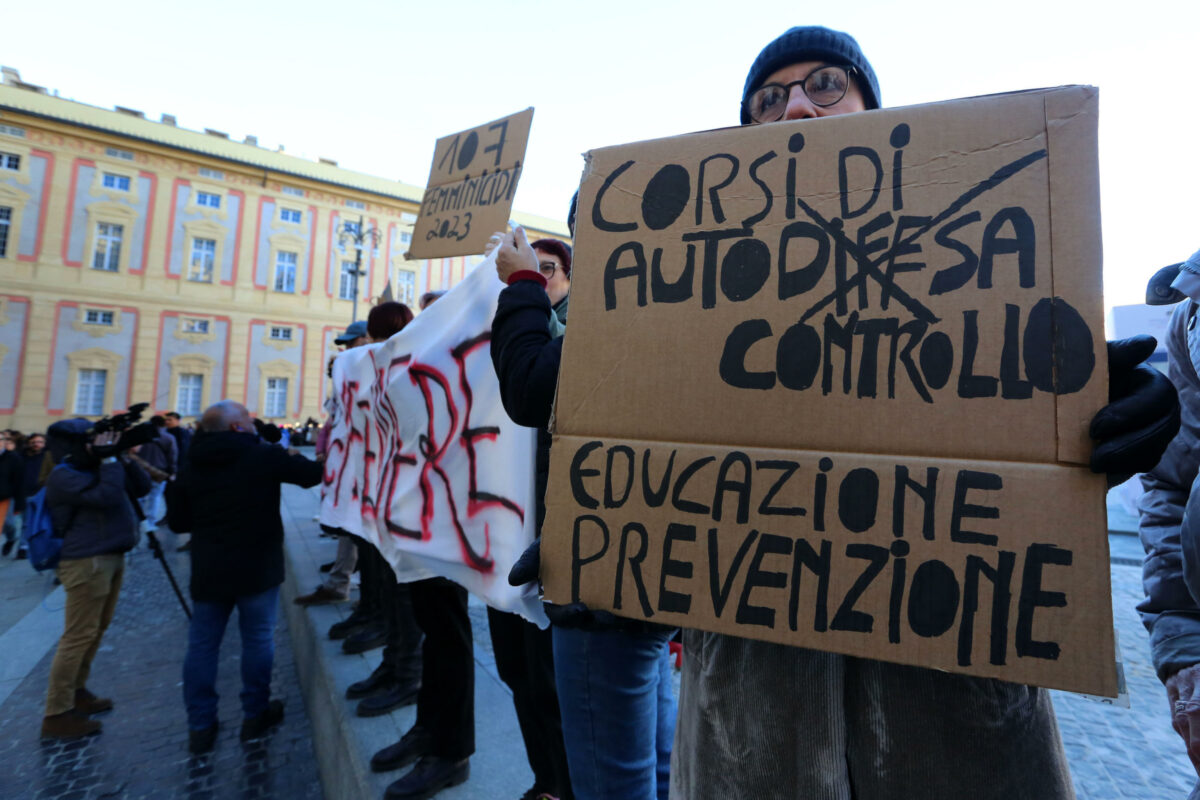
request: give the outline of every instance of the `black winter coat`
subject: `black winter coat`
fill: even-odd
[[[280,485],[285,482],[311,488],[321,480],[322,465],[299,455],[290,455],[281,447],[261,443],[255,434],[230,431],[200,434],[193,439],[187,460],[177,481],[175,496],[167,517],[172,530],[192,532],[190,589],[193,600],[200,602],[220,602],[263,592],[282,583],[284,577],[283,528],[280,516]]]
[[[551,308],[546,291],[535,281],[518,281],[502,290],[492,328],[491,355],[500,386],[502,401],[509,416],[518,425],[537,428],[537,439],[535,494],[537,501],[537,523],[539,536],[545,515],[544,499],[549,469],[549,451],[552,438],[547,428],[552,411],[561,360],[562,338],[552,338],[548,326]]]

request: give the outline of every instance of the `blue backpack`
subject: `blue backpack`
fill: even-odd
[[[63,539],[55,534],[53,523],[45,499],[45,488],[26,499],[21,538],[23,545],[27,552],[30,563],[36,570],[41,571],[55,568],[59,562]]]

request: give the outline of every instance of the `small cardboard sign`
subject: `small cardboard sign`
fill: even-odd
[[[437,141],[428,181],[407,258],[432,258],[480,254],[492,233],[506,229],[525,156],[534,109],[530,108],[480,126],[443,137]]]
[[[1065,87],[834,117],[708,132],[591,151],[581,185],[571,312],[558,389],[541,571],[548,601],[580,601],[624,616],[853,655],[1110,696],[1116,691],[1103,478],[1088,471],[1088,421],[1108,401],[1101,280],[1095,89]]]

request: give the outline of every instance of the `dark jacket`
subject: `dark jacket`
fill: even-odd
[[[226,432],[198,434],[192,442],[188,459],[177,481],[174,501],[167,513],[171,529],[192,532],[190,596],[197,602],[219,602],[263,592],[282,583],[284,577],[283,528],[280,516],[280,484],[289,483],[308,488],[319,483],[323,466],[300,455],[289,455],[285,449],[260,442],[254,433]]]
[[[175,440],[177,451],[177,462],[180,467],[186,463],[187,456],[193,436],[192,431],[182,425],[177,425],[174,427],[165,429],[168,434]]]
[[[56,530],[63,534],[61,559],[78,559],[126,552],[136,544],[139,520],[132,501],[147,494],[151,488],[150,479],[142,469],[126,461],[115,461],[88,467],[79,467],[68,461],[57,466],[51,472],[46,483],[46,505]]]
[[[48,457],[48,451],[44,449],[37,454],[25,453],[22,456],[24,467],[23,494],[27,497],[34,495],[41,488],[40,477],[44,459]]]
[[[158,428],[155,438],[140,447],[138,455],[152,466],[170,475],[176,475],[180,463],[175,438],[170,435],[165,428]]]
[[[9,451],[0,449],[0,501],[11,499],[18,512],[23,504],[23,480],[24,466],[22,458],[17,451]]]
[[[561,360],[562,338],[553,338],[550,331],[551,307],[544,289],[535,281],[518,281],[502,290],[492,328],[491,355],[500,386],[502,401],[510,418],[519,425],[536,428],[538,437],[535,470],[535,495],[537,502],[537,529],[540,536],[545,514],[544,499],[549,469],[549,454],[551,436],[547,429],[551,415]]]

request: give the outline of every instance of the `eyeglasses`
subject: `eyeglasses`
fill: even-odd
[[[785,84],[773,83],[764,85],[755,91],[745,103],[745,110],[752,121],[756,123],[774,122],[784,115],[793,86],[800,86],[807,97],[815,106],[823,108],[834,105],[844,99],[850,84],[850,76],[857,71],[854,67],[826,65],[817,69],[801,80]]]
[[[539,270],[544,277],[548,280],[553,278],[559,266],[556,262],[539,262]]]

